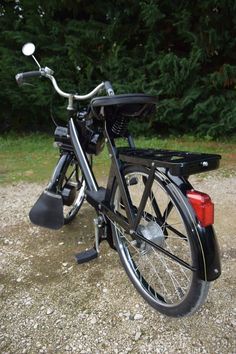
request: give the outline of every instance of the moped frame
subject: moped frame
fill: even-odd
[[[87,185],[86,193],[88,202],[100,213],[104,215],[107,223],[118,223],[126,232],[143,241],[185,267],[193,271],[197,271],[201,279],[208,280],[214,280],[220,275],[215,273],[215,269],[219,269],[220,265],[218,247],[213,229],[210,227],[206,228],[202,231],[196,233],[205,234],[199,238],[200,245],[198,245],[198,249],[199,253],[197,266],[192,266],[182,260],[163,248],[151,241],[146,239],[138,230],[138,225],[144,211],[148,197],[150,193],[155,176],[156,166],[154,161],[149,171],[149,175],[145,184],[144,192],[139,206],[137,210],[133,208],[129,193],[123,172],[123,162],[119,159],[117,150],[113,141],[110,137],[106,128],[106,124],[104,121],[105,127],[104,132],[110,157],[112,161],[107,187],[107,189],[99,188],[94,175],[90,167],[88,160],[79,140],[77,130],[75,126],[73,118],[69,119],[69,129],[71,140],[75,155],[79,163]],[[127,218],[114,212],[110,202],[113,185],[115,179],[117,180],[119,187]],[[186,180],[173,177],[172,183],[178,183],[181,191],[191,187],[190,183]],[[128,141],[129,146],[134,146],[131,136]],[[205,240],[207,237],[207,243]]]

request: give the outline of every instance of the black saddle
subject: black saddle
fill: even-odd
[[[159,97],[145,94],[121,94],[123,95],[118,95],[97,97],[92,99],[90,105],[92,111],[97,118],[103,119],[105,118],[122,116],[129,117],[133,117],[145,116],[155,110],[155,105],[156,105]]]

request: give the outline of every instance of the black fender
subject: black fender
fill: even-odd
[[[221,271],[220,252],[216,236],[212,225],[204,228],[198,224],[198,232],[205,260],[201,261],[202,255],[199,249],[199,258],[200,256],[199,263],[200,266],[199,271],[199,275],[202,280],[212,281],[217,279],[221,275]]]
[[[61,228],[64,224],[63,205],[63,201],[62,197],[60,193],[58,193],[58,188],[61,178],[65,172],[73,157],[72,153],[65,153],[61,155],[55,168],[49,184],[40,196],[31,209],[29,213],[29,217],[32,223],[36,225],[56,230]]]

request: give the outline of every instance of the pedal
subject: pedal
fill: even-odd
[[[30,211],[29,216],[30,219],[33,224],[44,227],[56,230],[61,228],[64,225],[63,206],[62,196],[45,190],[40,196]]]
[[[75,255],[76,260],[78,264],[82,264],[90,261],[98,257],[98,253],[96,249],[94,247],[86,251],[81,252]]]

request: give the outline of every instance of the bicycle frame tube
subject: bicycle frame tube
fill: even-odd
[[[103,205],[103,210],[106,215],[112,220],[117,222],[122,225],[125,230],[129,232],[137,232],[137,227],[141,218],[143,212],[145,208],[150,191],[154,180],[156,167],[154,162],[152,165],[149,175],[141,201],[140,205],[137,212],[134,210],[127,185],[123,173],[123,168],[122,163],[117,156],[116,148],[114,144],[110,139],[105,123],[105,137],[106,135],[108,149],[112,160],[106,195],[106,205]],[[112,188],[112,182],[116,176],[120,190],[126,213],[127,219],[126,221],[120,216],[115,213],[110,206],[108,207],[111,195],[110,195]],[[128,139],[128,143],[130,147],[134,147],[134,142],[130,135]]]
[[[74,152],[79,163],[81,169],[83,173],[88,189],[88,190],[92,191],[96,191],[98,190],[98,186],[96,180],[90,167],[89,164],[88,160],[85,154],[78,138],[78,133],[75,126],[73,119],[74,118],[70,118],[69,123],[69,131],[71,139],[72,144],[74,149]]]
[[[134,222],[134,213],[132,209],[132,204],[127,186],[123,175],[121,170],[122,170],[120,163],[120,160],[117,158],[116,153],[116,149],[112,142],[110,138],[105,123],[105,130],[104,128],[106,138],[107,140],[107,144],[110,155],[112,159],[111,169],[113,169],[115,174],[118,181],[121,192],[121,193],[125,207],[126,212],[129,224],[131,225],[131,228],[133,228]]]
[[[134,230],[136,233],[138,225],[140,221],[146,205],[147,203],[148,198],[150,195],[150,193],[155,176],[156,165],[153,163],[147,180],[145,184],[145,187],[143,195],[141,199],[140,204],[137,211],[137,215],[135,219],[134,226]]]

